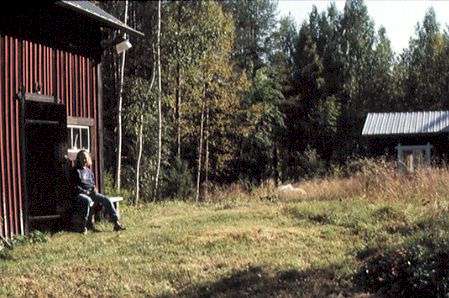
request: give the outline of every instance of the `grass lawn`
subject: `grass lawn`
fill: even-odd
[[[32,295],[73,296],[243,296],[295,296],[358,295],[367,292],[357,283],[356,276],[361,269],[362,257],[374,247],[399,245],[419,233],[421,225],[429,216],[428,207],[418,203],[403,202],[387,203],[355,199],[351,200],[311,201],[289,201],[237,200],[220,203],[197,204],[178,201],[122,208],[123,220],[127,227],[126,231],[118,233],[112,231],[112,225],[104,223],[98,225],[102,232],[84,235],[64,232],[46,236],[47,241],[34,243],[28,242],[0,254],[0,296],[28,296]]]

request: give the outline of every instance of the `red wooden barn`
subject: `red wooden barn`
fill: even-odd
[[[105,46],[114,46],[111,36],[121,36],[125,33],[141,36],[141,33],[127,26],[89,1],[39,1],[31,2],[19,1],[18,4],[11,2],[1,14],[0,21],[0,199],[0,235],[7,238],[27,233],[34,221],[56,217],[64,210],[67,200],[64,194],[64,161],[66,156],[73,158],[81,147],[91,152],[98,185],[102,190],[102,88],[101,59]]]

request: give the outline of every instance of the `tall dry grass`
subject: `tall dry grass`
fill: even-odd
[[[421,200],[425,203],[430,203],[449,196],[449,169],[446,168],[428,167],[419,168],[413,173],[402,172],[398,170],[393,162],[388,162],[384,160],[368,160],[366,159],[361,161],[361,166],[350,175],[345,177],[335,176],[322,179],[317,179],[303,182],[295,185],[298,191],[293,191],[280,193],[280,196],[285,199],[320,200],[326,200],[356,198],[365,199],[371,201],[380,201]]]
[[[252,187],[247,185],[237,184],[225,187],[217,187],[210,191],[208,201],[215,202],[233,200],[279,200],[283,201],[298,200],[331,200],[362,199],[370,201],[389,201],[420,200],[425,204],[439,201],[449,197],[449,169],[444,167],[433,167],[421,168],[412,173],[399,172],[394,163],[383,160],[360,159],[348,166],[345,170],[333,175],[323,178],[319,178],[296,183],[286,188],[276,187],[273,181],[268,181],[257,187]]]

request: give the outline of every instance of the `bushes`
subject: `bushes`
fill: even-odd
[[[359,285],[369,291],[373,292],[377,292],[387,296],[416,297],[445,297],[449,292],[449,234],[441,228],[431,231],[421,231],[418,236],[413,238],[403,245],[395,248],[385,249],[381,248],[376,250],[374,254],[366,258],[362,267],[357,277]]]
[[[307,147],[304,152],[299,152],[293,156],[291,160],[286,163],[282,164],[282,180],[297,180],[317,178],[322,177],[326,175],[326,165],[325,161],[321,158],[315,149],[311,147]]]
[[[104,191],[106,195],[113,196],[121,196],[126,200],[128,201],[132,199],[132,192],[128,189],[126,187],[122,187],[120,191],[117,191],[114,186],[113,177],[111,173],[107,172],[106,171],[103,177],[104,181]]]
[[[188,168],[187,163],[183,161],[178,158],[176,158],[173,165],[169,169],[165,171],[165,174],[162,178],[162,197],[175,198],[187,198],[191,196],[193,192],[193,181],[192,176]]]

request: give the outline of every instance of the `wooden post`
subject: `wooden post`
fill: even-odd
[[[426,164],[430,165],[431,161],[431,146],[429,142],[428,142],[426,146],[426,150],[425,148],[426,154]]]
[[[396,148],[397,150],[397,154],[398,162],[402,162],[403,154],[400,142]]]

